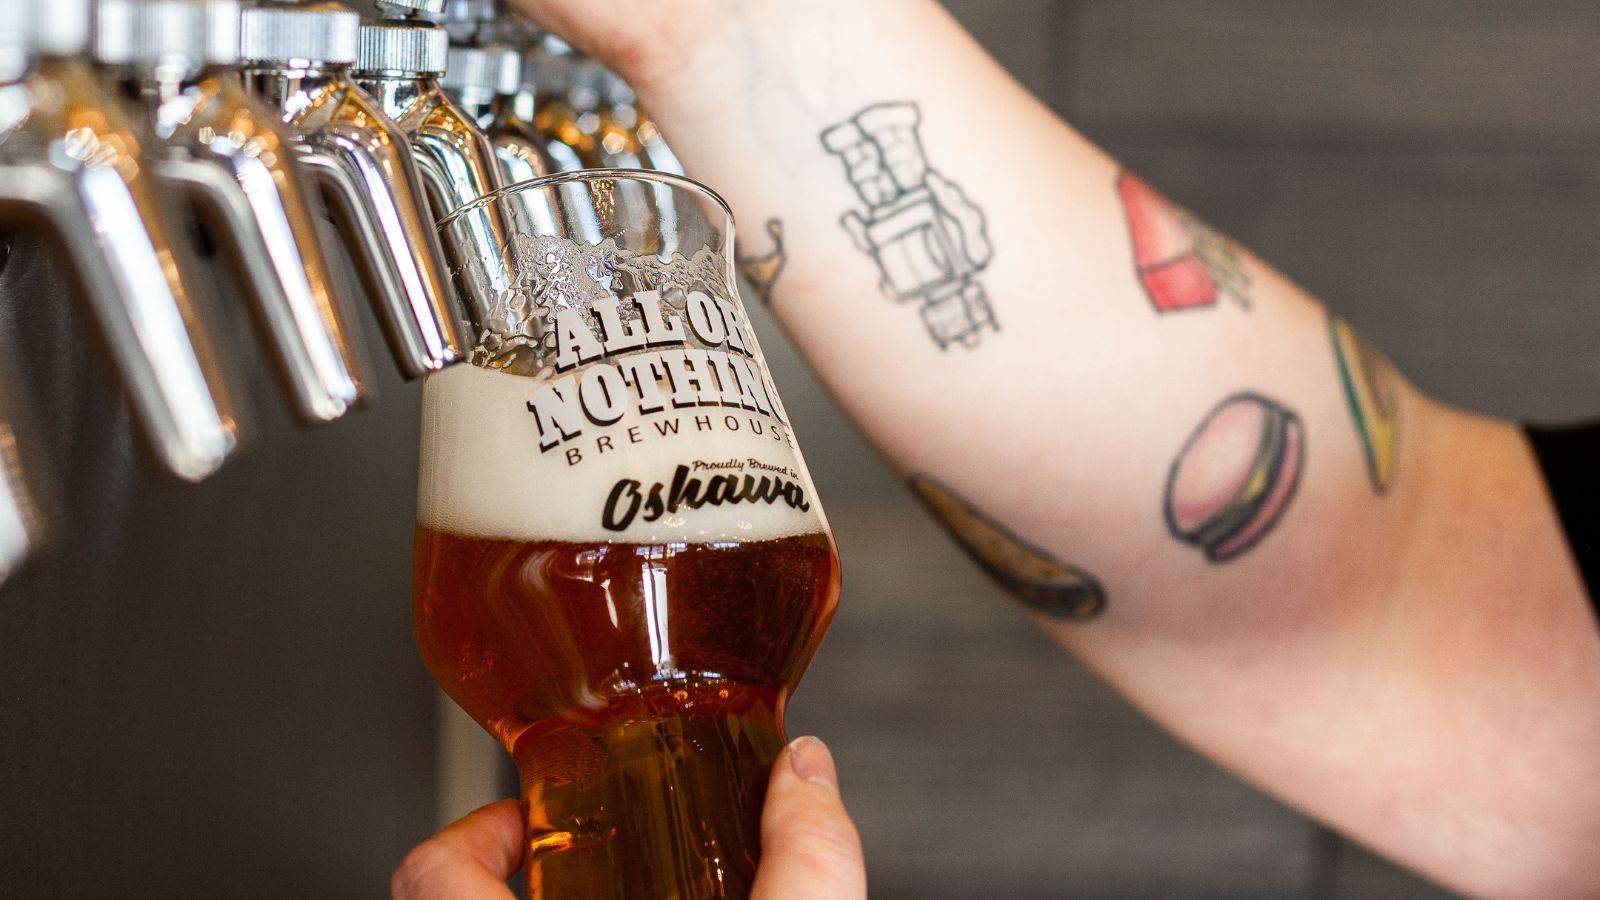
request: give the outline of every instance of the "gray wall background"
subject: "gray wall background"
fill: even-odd
[[[289,422],[244,315],[223,288],[211,314],[229,333],[253,408],[254,444],[216,480],[191,488],[150,475],[82,313],[37,235],[20,231],[0,280],[0,338],[40,405],[65,509],[57,550],[0,591],[0,895],[34,897],[371,897],[383,894],[389,869],[433,825],[440,775],[433,691],[411,645],[408,591],[418,391],[390,376],[371,322],[378,402],[342,425],[309,432]],[[1600,261],[1591,227],[1600,204],[1600,14],[1587,2],[1516,3],[1109,0],[950,0],[950,5],[1020,79],[1151,181],[1261,253],[1361,327],[1430,392],[1497,415],[1559,419],[1600,413],[1600,383],[1589,360],[1600,331]],[[829,739],[867,844],[875,897],[1426,897],[1438,894],[1311,825],[1168,740],[1029,627],[924,517],[831,406],[780,336],[769,331],[765,341],[839,535],[848,584],[838,621],[794,705],[792,726]]]

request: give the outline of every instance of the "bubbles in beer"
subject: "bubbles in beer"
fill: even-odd
[[[425,663],[446,692],[515,754],[521,770],[533,849],[529,884],[561,885],[557,896],[653,896],[665,877],[712,878],[727,894],[695,890],[685,896],[743,896],[755,871],[754,845],[767,772],[784,745],[781,710],[828,626],[840,588],[832,539],[818,532],[765,541],[655,544],[484,539],[419,526],[415,562],[415,628]],[[670,797],[693,797],[704,847],[674,848],[683,824],[672,820]],[[652,866],[683,866],[688,859],[702,872],[673,874]]]

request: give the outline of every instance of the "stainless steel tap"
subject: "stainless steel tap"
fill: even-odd
[[[600,102],[596,113],[600,121],[597,133],[601,159],[608,165],[623,167],[631,165],[680,175],[684,174],[682,164],[668,146],[658,127],[637,101],[637,95],[630,85],[614,72],[604,69],[600,77]]]
[[[559,109],[565,107],[565,87],[571,80],[571,58],[553,55],[546,49],[540,35],[532,34],[523,45],[521,84],[508,105],[511,115],[525,125],[560,171],[576,171],[588,167],[578,145],[585,139],[576,124],[558,114]],[[559,105],[551,106],[556,97]]]
[[[529,115],[537,130],[552,143],[568,147],[579,161],[579,168],[596,168],[604,165],[599,153],[598,130],[600,122],[597,110],[600,99],[600,67],[553,34],[544,34],[529,51],[525,60],[528,82]]]
[[[218,469],[237,444],[236,426],[220,365],[194,310],[185,276],[186,252],[171,235],[172,212],[153,176],[148,130],[139,128],[121,100],[107,94],[101,76],[80,57],[90,42],[90,0],[31,0],[8,6],[0,32],[24,51],[0,53],[11,69],[0,74],[0,207],[44,221],[60,238],[130,398],[134,413],[163,467],[182,478],[199,481]]]
[[[43,538],[43,520],[29,480],[30,469],[23,466],[22,454],[12,412],[16,400],[7,396],[10,386],[0,380],[0,586],[4,583],[36,548]]]
[[[428,18],[443,25],[450,36],[452,44],[464,46],[475,46],[494,42],[496,38],[494,31],[498,22],[499,4],[496,0],[446,0],[438,10],[428,9],[434,4],[425,4],[419,11]]]
[[[568,166],[560,165],[547,150],[550,144],[531,124],[512,109],[523,84],[523,52],[507,47],[451,47],[447,71],[439,83],[465,113],[472,117],[490,140],[505,184],[512,184],[569,170]],[[602,239],[598,212],[591,205],[574,199],[559,210],[547,202],[540,192],[526,192],[519,196],[521,214],[548,233],[564,231],[597,243]],[[580,162],[569,168],[583,168]]]
[[[152,149],[160,177],[187,191],[219,241],[230,249],[237,274],[253,300],[297,412],[311,422],[333,421],[351,410],[363,393],[354,350],[316,230],[316,213],[289,139],[273,115],[252,99],[226,67],[238,62],[240,11],[236,0],[98,0],[94,56],[146,111],[160,144]]]
[[[373,305],[385,325],[397,362],[408,377],[446,368],[464,357],[462,309],[452,288],[408,135],[351,78],[350,67],[358,55],[360,15],[332,2],[260,3],[244,8],[241,19],[241,72],[246,89],[272,109],[290,134],[303,165],[312,172],[340,223],[353,257],[362,270]]]
[[[359,84],[372,95],[410,138],[414,155],[439,217],[469,204],[504,185],[490,141],[469,116],[447,98],[436,80],[447,65],[448,34],[440,27],[424,19],[409,17],[371,21],[361,27],[361,50],[354,70]],[[508,252],[507,231],[495,206],[483,205],[464,214],[464,228],[452,229],[453,240],[444,247],[453,267],[464,276],[458,279],[474,323],[486,320],[500,294],[510,287],[506,276],[516,268],[503,262]],[[418,0],[408,5],[437,8],[443,1]]]
[[[518,115],[515,106],[517,95],[524,85],[522,52],[512,47],[451,47],[448,54],[447,69],[439,84],[487,136],[500,163],[503,179],[510,184],[566,170],[550,153],[547,144],[530,121]]]
[[[638,114],[632,89],[619,77],[596,61],[585,58],[581,63],[576,84],[581,86],[583,96],[592,99],[584,112],[590,113],[594,123],[592,128],[595,144],[595,158],[600,166],[624,168],[645,168],[642,145],[636,133]]]
[[[555,58],[545,47],[547,35],[532,22],[484,0],[450,0],[443,23],[459,46],[452,48],[448,69],[441,82],[448,94],[482,122],[487,109],[481,112],[469,98],[471,90],[465,83],[486,64],[497,81],[496,92],[502,95],[492,100],[494,124],[483,126],[500,153],[504,154],[496,134],[505,134],[508,141],[533,147],[539,157],[547,158],[556,172],[578,171],[588,166],[576,147],[555,137],[544,129],[549,119],[537,121],[542,105],[557,93],[564,98],[566,81],[552,94],[550,81],[568,77],[568,57]],[[481,62],[458,54],[482,49],[492,55]],[[495,57],[502,47],[514,50],[519,56],[515,62]],[[509,93],[504,92],[515,69],[517,82]],[[469,40],[461,40],[460,33],[473,35]],[[562,42],[558,42],[569,55],[572,51]]]

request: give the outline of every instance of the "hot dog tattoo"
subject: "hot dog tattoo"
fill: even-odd
[[[911,489],[979,566],[1009,592],[1031,608],[1057,620],[1084,620],[1094,618],[1105,608],[1105,592],[1097,580],[1084,571],[1058,561],[1043,551],[1025,542],[933,478],[917,474],[910,479]]]

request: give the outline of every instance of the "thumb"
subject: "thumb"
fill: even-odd
[[[762,856],[751,900],[789,900],[793,898],[826,898],[830,900],[852,900],[866,897],[866,876],[859,836],[841,801],[833,759],[823,742],[807,736],[792,743],[777,760],[772,775],[762,819]]]
[[[523,818],[517,801],[507,800],[483,808],[450,825],[409,853],[391,878],[391,897],[395,900],[450,900],[454,898],[472,898],[476,900],[515,900],[504,882],[522,866],[525,847],[523,839]]]

